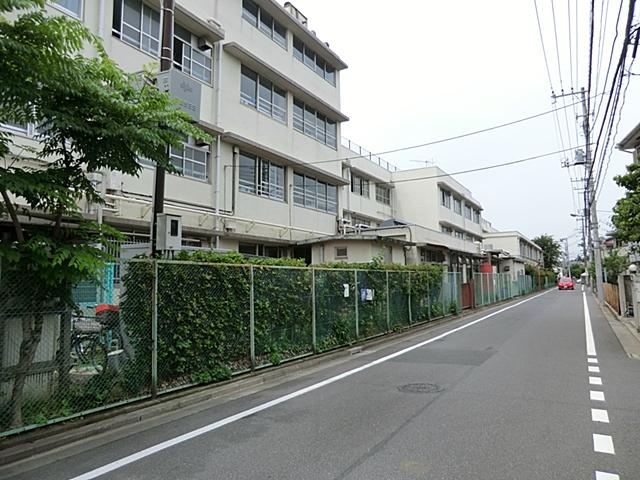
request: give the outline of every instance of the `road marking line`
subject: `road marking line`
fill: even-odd
[[[620,479],[619,475],[611,473],[606,472],[596,471],[595,474],[595,480],[618,480]]]
[[[592,385],[602,385],[602,381],[601,377],[597,377],[591,376],[589,378],[589,383]]]
[[[601,409],[597,409],[593,408],[591,409],[592,421],[594,422],[609,423],[609,418],[607,410]]]
[[[591,390],[590,393],[590,400],[595,401],[600,401],[604,402],[605,400],[604,392],[599,391],[595,391]]]
[[[588,307],[587,302],[586,295],[583,291],[583,304],[585,320],[586,347],[588,356],[596,356],[596,352],[593,334],[590,316]]]
[[[589,366],[588,368],[588,372],[591,373],[600,373],[600,368],[597,366]]]
[[[598,364],[598,359],[596,358],[588,358],[588,363],[597,364]]]
[[[593,434],[593,442],[594,448],[593,446],[595,452],[611,454],[615,454],[614,446],[613,444],[612,437],[608,435],[597,434]]]
[[[73,478],[69,480],[90,480],[101,476],[154,454],[202,435],[290,400],[338,381],[412,351],[451,335],[499,314],[535,299],[552,291],[547,291],[498,310],[478,319],[419,343],[338,375],[262,404],[205,426],[150,447]]]

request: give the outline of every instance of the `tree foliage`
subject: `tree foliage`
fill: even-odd
[[[561,255],[561,248],[559,243],[551,235],[543,234],[533,239],[533,242],[543,250],[543,264],[545,269],[551,269],[557,266]]]
[[[125,73],[107,56],[100,41],[79,22],[63,16],[48,17],[44,10],[45,0],[0,0],[0,124],[33,124],[35,131],[34,142],[18,144],[12,134],[0,133],[0,215],[10,220],[12,227],[0,244],[0,264],[3,269],[24,273],[37,296],[31,317],[23,319],[23,337],[10,403],[10,427],[20,426],[22,390],[42,332],[43,316],[40,312],[54,304],[72,306],[71,286],[100,272],[107,257],[101,247],[118,232],[84,219],[78,203],[85,200],[97,204],[103,201],[87,174],[106,169],[134,175],[140,172],[139,157],[145,157],[174,172],[166,153],[167,144],[178,146],[185,135],[206,139],[202,131],[190,123],[189,117],[177,109],[173,101],[153,85],[149,73],[141,77]],[[91,59],[82,55],[84,51],[95,52]]]
[[[616,176],[614,179],[618,185],[626,190],[624,197],[618,200],[613,210],[612,222],[616,228],[617,234],[617,238],[621,241],[635,244],[640,242],[640,163],[634,163],[627,166],[627,173],[624,175]]]
[[[613,250],[607,255],[603,257],[603,268],[606,273],[607,282],[613,284],[617,284],[618,276],[625,271],[629,263],[628,258],[620,255],[618,250]]]

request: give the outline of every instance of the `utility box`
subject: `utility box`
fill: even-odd
[[[162,213],[158,215],[157,222],[157,249],[160,251],[178,251],[182,249],[182,220],[180,216]]]

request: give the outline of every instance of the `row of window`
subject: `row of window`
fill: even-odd
[[[285,167],[266,160],[256,155],[240,152],[239,167],[239,187],[241,192],[248,193],[280,201],[285,201]],[[297,205],[330,213],[337,213],[337,186],[326,183],[315,178],[294,172],[293,193],[293,202]]]
[[[287,92],[276,86],[270,81],[243,65],[241,69],[241,92],[240,99],[241,103],[255,108],[262,113],[283,123],[287,123]],[[294,98],[293,125],[295,130],[305,134],[324,144],[333,148],[337,148],[337,122],[329,119],[301,101]]]
[[[293,198],[294,204],[308,208],[316,209],[322,211],[330,213],[337,213],[337,186],[328,184],[315,178],[297,173],[294,173],[293,194]]]
[[[252,0],[243,0],[243,10],[242,14],[243,18],[266,35],[283,48],[287,49],[286,29],[269,14],[261,8]]]
[[[316,54],[313,50],[306,46],[302,40],[294,36],[293,43],[294,50],[293,54],[296,59],[303,63],[318,75],[332,85],[336,86],[336,72],[335,68],[328,64],[320,55]]]
[[[353,173],[351,175],[351,192],[366,198],[370,198],[370,181],[366,178]],[[376,185],[376,200],[380,203],[390,205],[391,201],[391,192],[389,188],[383,185]]]
[[[294,129],[306,135],[316,139],[317,141],[335,149],[337,148],[337,123],[316,111],[315,109],[307,105],[303,102],[294,98],[293,123]]]
[[[480,222],[480,211],[470,206],[465,203],[463,209],[463,203],[461,199],[457,197],[454,197],[450,191],[444,189],[440,189],[440,195],[441,205],[450,209],[452,208],[452,198],[453,200],[453,209],[455,213],[461,215],[464,213],[465,218],[479,224]]]
[[[287,30],[267,12],[252,0],[243,0],[243,6],[242,17],[252,25],[257,28],[281,47],[287,50]],[[323,58],[308,47],[298,37],[293,36],[294,57],[303,63],[332,85],[336,86],[336,69],[330,65]]]
[[[160,41],[160,13],[147,5],[141,0],[114,0],[113,22],[112,26],[113,35],[127,43],[155,57],[159,57]],[[206,83],[212,83],[212,53],[210,48],[205,47],[201,50],[198,37],[176,23],[174,27],[173,63],[176,68]]]
[[[259,111],[281,122],[286,123],[287,119],[287,105],[286,92],[278,87],[274,86],[272,82],[262,77],[253,71],[243,65],[241,69],[241,103],[254,107]]]
[[[450,227],[446,226],[441,226],[441,231],[447,235],[451,235],[459,239],[469,241],[481,241],[481,238],[473,235],[469,233],[458,230],[455,230]]]

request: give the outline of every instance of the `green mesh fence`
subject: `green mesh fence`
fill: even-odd
[[[322,352],[462,311],[462,275],[453,272],[397,271],[253,266],[189,262],[134,260],[116,265],[121,281],[117,282],[109,274],[98,280],[107,297],[77,288],[74,294],[82,308],[74,309],[54,304],[40,305],[37,293],[23,286],[31,284],[26,273],[7,270],[0,273],[0,435],[6,435],[43,424],[184,387],[228,379],[233,375],[317,352]],[[531,277],[475,273],[472,278],[476,305],[487,305],[540,289]],[[107,306],[97,305],[106,298],[113,301]]]
[[[409,276],[410,272],[396,272],[388,271],[389,326],[392,331],[401,329],[410,325],[411,321],[410,314],[410,287]]]
[[[356,313],[356,305],[355,272],[351,270],[314,269],[316,325],[316,350],[323,351],[349,344],[357,340]]]
[[[313,352],[313,341],[311,277],[311,270],[305,269],[263,267],[253,266],[255,362],[257,366],[280,363],[281,361]]]

